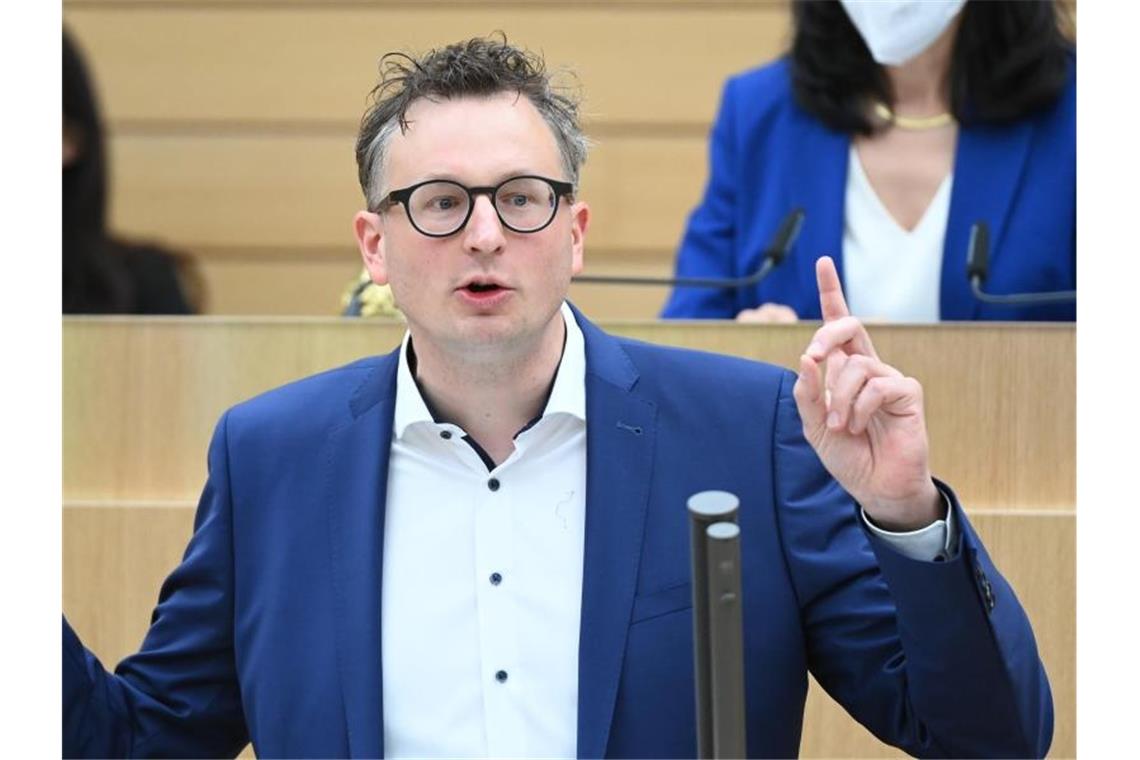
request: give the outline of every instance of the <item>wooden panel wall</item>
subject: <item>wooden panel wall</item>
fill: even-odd
[[[405,327],[391,320],[345,321],[336,319],[72,318],[64,322],[64,498],[166,500],[195,498],[204,477],[204,452],[214,423],[227,406],[279,384],[371,354],[385,353],[398,344]],[[934,472],[953,485],[963,502],[974,508],[1029,509],[1069,509],[1075,502],[1075,331],[1072,325],[978,323],[934,326],[880,325],[872,330],[879,355],[924,383]],[[815,328],[811,325],[756,325],[705,322],[610,323],[612,331],[641,339],[744,356],[793,367]]]
[[[562,81],[584,94],[585,127],[597,144],[583,173],[583,196],[595,210],[586,259],[589,272],[667,274],[686,217],[704,188],[707,134],[725,77],[776,56],[787,42],[788,14],[785,2],[554,2],[404,2],[204,0],[64,0],[64,19],[86,51],[100,88],[110,136],[113,225],[124,233],[160,240],[198,257],[206,274],[210,312],[230,314],[334,314],[340,291],[360,266],[348,225],[361,203],[352,150],[356,129],[382,53],[397,49],[421,50],[501,29],[515,42],[543,53],[550,67],[576,72]],[[666,290],[586,288],[575,294],[581,306],[598,318],[651,317],[661,308]]]
[[[64,609],[83,641],[110,668],[123,657],[137,650],[145,633],[162,579],[177,565],[192,530],[193,507],[142,503],[130,504],[71,505],[64,510]],[[1034,626],[1039,651],[1050,679],[1057,714],[1051,758],[1075,757],[1075,528],[1074,513],[983,512],[971,518],[991,555],[1015,589]],[[806,710],[801,755],[806,758],[860,757],[905,757],[903,753],[883,744],[855,723],[812,681]]]
[[[385,352],[398,343],[403,325],[387,320],[356,322],[328,319],[69,318],[64,320],[64,609],[87,644],[110,665],[139,645],[161,580],[178,561],[190,531],[193,507],[205,476],[205,450],[214,421],[227,406],[278,384],[369,354]],[[1052,758],[1075,755],[1075,328],[1071,325],[966,324],[918,327],[878,326],[873,332],[879,353],[925,383],[936,473],[954,485],[995,560],[1018,592],[1032,621],[1053,688],[1057,716]],[[706,322],[698,323],[613,323],[610,331],[644,339],[792,364],[812,332],[812,325],[761,326]],[[813,685],[801,751],[805,757],[887,757],[899,754],[870,737]]]

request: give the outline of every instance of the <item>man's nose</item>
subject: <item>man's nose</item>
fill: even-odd
[[[480,195],[475,198],[471,215],[464,229],[464,246],[468,251],[473,253],[501,251],[505,243],[504,227],[489,197]]]

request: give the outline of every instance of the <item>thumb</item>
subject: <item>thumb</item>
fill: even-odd
[[[793,388],[793,395],[803,423],[805,435],[810,443],[817,444],[825,429],[827,407],[825,399],[821,366],[814,360],[805,354],[800,356],[800,369],[798,378]]]

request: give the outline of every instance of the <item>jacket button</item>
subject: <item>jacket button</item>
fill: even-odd
[[[508,673],[504,670],[498,670],[495,675],[496,680],[500,683],[506,682],[508,678]]]
[[[487,483],[489,490],[493,492],[498,491],[500,487],[500,481],[496,478],[491,478]]]
[[[501,573],[495,572],[491,574],[489,579],[491,584],[496,586],[500,584],[502,580]]]

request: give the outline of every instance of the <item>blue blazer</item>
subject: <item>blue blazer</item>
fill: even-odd
[[[832,255],[843,277],[842,240],[850,135],[830,129],[796,104],[791,87],[788,62],[783,59],[728,80],[711,136],[709,180],[702,201],[691,215],[676,260],[676,276],[739,277],[756,271],[782,220],[796,207],[805,210],[805,225],[788,258],[756,287],[733,290],[676,287],[661,314],[668,318],[733,318],[740,311],[769,301],[789,305],[804,319],[821,318],[813,264],[820,255]],[[963,126],[959,132],[941,275],[940,316],[942,320],[1076,320],[1076,305],[1004,306],[982,304],[971,292],[965,270],[970,227],[979,220],[990,227],[990,267],[984,290],[995,294],[1071,290],[1076,288],[1076,78],[1074,57],[1066,89],[1051,107],[1010,125]]]
[[[1040,757],[1052,736],[1052,699],[1027,617],[955,502],[963,542],[956,558],[943,562],[914,562],[868,539],[851,498],[830,478],[803,437],[787,370],[735,358],[661,347],[608,336],[579,315],[587,351],[587,511],[579,657],[578,756],[692,757],[696,753],[687,497],[698,490],[725,489],[740,495],[749,755],[786,757],[798,754],[808,671],[869,730],[915,755]],[[64,622],[64,755],[209,757],[234,754],[250,739],[260,757],[374,757],[383,755],[381,628],[401,622],[381,619],[381,578],[386,483],[398,357],[396,351],[304,379],[242,403],[222,416],[209,449],[209,474],[184,560],[165,582],[143,648],[108,675]]]

